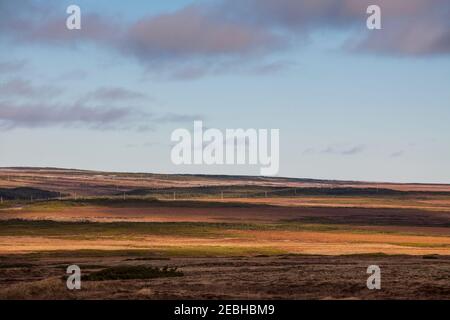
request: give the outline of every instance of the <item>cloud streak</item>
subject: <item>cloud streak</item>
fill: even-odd
[[[134,107],[129,103],[135,103],[139,105],[152,99],[143,93],[122,87],[111,86],[98,88],[85,94],[81,94],[80,98],[67,102],[66,91],[61,88],[50,85],[37,85],[28,80],[20,78],[16,78],[0,83],[0,130],[10,130],[18,128],[78,127],[100,130],[131,130],[146,131],[153,130],[159,125],[192,121],[202,117],[175,113],[156,113],[145,111],[141,108]],[[57,97],[63,99],[53,99]]]
[[[119,87],[103,87],[98,89],[87,94],[83,99],[85,101],[92,100],[104,102],[127,101],[131,101],[142,100],[146,98],[146,95],[142,93],[134,91]]]
[[[232,0],[221,0],[205,4],[190,5],[169,13],[142,17],[134,21],[122,22],[97,14],[87,12],[83,14],[83,29],[75,32],[65,29],[65,17],[55,13],[51,6],[30,10],[37,7],[37,1],[27,0],[22,4],[2,3],[0,18],[1,35],[15,42],[73,46],[80,43],[89,42],[105,47],[137,60],[152,72],[168,72],[173,78],[194,79],[208,74],[226,72],[224,65],[248,65],[256,55],[260,62],[277,52],[289,48],[294,44],[304,43],[315,32],[323,30],[350,31],[350,35],[343,48],[354,52],[409,56],[450,55],[450,2],[446,0]],[[375,3],[382,8],[383,30],[371,31],[366,29],[367,7]],[[264,74],[278,69],[261,66]]]
[[[241,22],[232,22],[212,13],[205,8],[197,6],[190,6],[174,13],[144,18],[134,23],[126,32],[123,44],[123,50],[143,60],[161,60],[197,57],[247,55],[274,49],[280,42],[276,35],[269,30]]]
[[[364,151],[365,147],[364,145],[355,145],[357,146],[345,147],[341,147],[331,146],[322,151],[322,153],[332,154],[341,155],[355,155],[360,153]]]
[[[80,102],[68,105],[41,103],[26,103],[20,104],[9,101],[0,101],[0,130],[10,130],[18,128],[42,128],[57,127],[74,128],[83,127],[94,130],[131,130],[146,131],[153,130],[159,125],[172,123],[189,122],[202,117],[173,113],[157,114],[130,107],[91,106]]]
[[[81,125],[96,129],[100,129],[112,125],[120,124],[122,122],[127,121],[133,116],[133,110],[129,108],[99,108],[89,107],[82,105],[75,105],[64,107],[56,105],[36,104],[30,104],[20,105],[4,101],[0,102],[0,126],[3,130],[17,128],[31,128],[42,127],[63,126],[68,127],[72,126],[76,127]]]
[[[365,151],[366,147],[365,145],[355,145],[351,146],[339,145],[333,145],[320,150],[321,149],[318,150],[314,148],[309,148],[304,151],[303,154],[328,154],[333,155],[350,156],[359,154]]]
[[[403,156],[405,152],[403,150],[399,150],[399,151],[392,152],[389,156],[392,158],[397,158]]]
[[[60,94],[63,91],[59,88],[51,85],[37,86],[31,83],[31,81],[17,78],[1,83],[0,84],[0,95],[10,98],[9,97],[38,98],[49,98],[54,97]]]
[[[0,74],[8,74],[17,72],[21,70],[23,70],[26,65],[27,62],[24,60],[16,60],[14,61],[4,61],[0,62]]]
[[[39,128],[60,126],[65,127],[86,127],[92,129],[119,129],[154,128],[157,124],[183,121],[186,117],[185,115],[173,114],[156,115],[150,112],[143,111],[139,108],[122,105],[126,103],[143,102],[149,99],[145,94],[122,87],[102,87],[81,96],[81,98],[65,102],[64,96],[67,92],[61,88],[50,85],[36,85],[28,80],[17,78],[0,83],[0,130],[7,130],[18,128]],[[62,99],[53,99],[61,96]]]
[[[380,53],[389,55],[422,56],[437,54],[450,54],[450,2],[445,0],[335,0],[230,0],[224,1],[225,11],[232,12],[233,16],[243,19],[247,16],[258,24],[270,24],[286,30],[290,33],[295,32],[301,35],[306,36],[315,31],[323,29],[346,30],[354,30],[353,39],[349,39],[345,48],[361,52]],[[374,4],[379,5],[382,11],[383,30],[370,31],[365,28],[366,12],[367,7]]]

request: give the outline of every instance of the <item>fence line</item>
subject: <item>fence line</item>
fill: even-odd
[[[128,194],[126,190],[114,195],[84,195],[76,193],[67,194],[63,195],[60,191],[58,196],[46,198],[34,198],[31,195],[29,199],[20,198],[18,199],[6,199],[2,197],[0,199],[0,203],[3,204],[12,201],[25,201],[34,202],[51,201],[60,200],[58,201],[81,200],[107,199],[116,200],[139,200],[152,199],[177,201],[184,200],[207,199],[223,200],[227,199],[246,198],[260,198],[283,197],[293,197],[306,196],[297,191],[305,188],[299,187],[287,187],[289,188],[277,189],[272,189],[257,191],[250,190],[250,191],[241,190],[219,189],[216,191],[208,193],[196,192],[185,190],[187,191],[173,189],[169,190],[152,190],[145,194],[140,195],[132,194]],[[322,187],[317,187],[318,191],[322,189]],[[335,189],[335,187],[331,187],[330,189]]]

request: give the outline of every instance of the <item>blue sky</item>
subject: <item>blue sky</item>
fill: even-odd
[[[450,5],[445,1],[437,0],[430,6],[423,0],[398,0],[397,7],[384,0],[377,1],[382,9],[383,30],[367,31],[364,1],[339,0],[261,0],[256,8],[254,0],[184,1],[40,1],[23,0],[0,5],[0,166],[44,166],[121,171],[136,171],[170,173],[259,174],[259,166],[175,166],[170,162],[171,132],[178,128],[192,129],[194,119],[203,120],[205,126],[220,128],[279,128],[281,143],[279,176],[380,181],[450,183],[450,58]],[[82,29],[74,35],[65,29],[66,7],[71,4],[78,4],[82,11]]]

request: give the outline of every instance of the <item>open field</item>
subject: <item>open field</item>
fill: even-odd
[[[196,257],[171,254],[152,254],[146,251],[69,251],[23,255],[15,255],[2,258],[0,269],[0,299],[95,299],[99,298],[120,299],[448,299],[450,294],[450,257],[434,256],[386,256],[378,254],[368,255],[333,256],[270,254],[249,256],[238,253],[232,256],[200,256]],[[81,291],[68,291],[62,278],[65,273],[65,268],[76,261],[80,266],[86,276],[114,266],[127,266],[178,267],[184,275],[177,277],[162,277],[150,279],[88,281],[83,281]],[[382,290],[372,291],[365,287],[367,265],[378,264],[383,269]]]
[[[450,249],[450,238],[440,229],[428,234],[425,229],[402,230],[398,231],[354,226],[294,223],[262,224],[222,223],[154,223],[132,222],[106,223],[35,221],[10,220],[0,222],[0,254],[11,253],[21,253],[54,250],[77,250],[94,249],[98,250],[141,249],[152,251],[171,251],[181,247],[188,252],[191,250],[208,252],[209,248],[223,248],[225,253],[229,247],[230,252],[245,250],[249,252],[260,253],[271,251],[281,253],[342,255],[344,254],[381,252],[391,254],[409,254],[413,255],[434,254],[448,254]]]
[[[443,185],[418,185],[380,184],[292,179],[266,179],[262,178],[112,174],[46,169],[0,169],[0,187],[9,198],[0,204],[0,298],[77,298],[81,299],[102,298],[174,299],[181,298],[311,298],[316,299],[339,298],[377,299],[394,298],[450,299],[450,187]],[[86,277],[81,292],[68,292],[62,279],[66,266],[78,264]],[[381,265],[383,289],[375,292],[366,289],[366,268],[372,264]],[[176,268],[180,271],[166,272],[164,266]],[[14,191],[16,187],[37,188]],[[116,185],[110,185],[113,175]]]

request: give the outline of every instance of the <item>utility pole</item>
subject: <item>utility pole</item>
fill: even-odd
[[[174,191],[173,194],[173,200],[176,200],[176,191]]]

